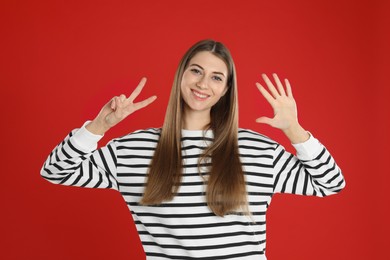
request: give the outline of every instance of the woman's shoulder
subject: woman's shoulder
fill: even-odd
[[[161,128],[145,128],[147,129],[142,129],[136,130],[120,137],[114,139],[114,141],[119,142],[124,142],[132,140],[135,141],[156,141],[160,138]]]
[[[238,139],[239,143],[246,142],[259,142],[265,144],[267,144],[273,146],[277,146],[278,144],[276,141],[269,137],[265,135],[255,131],[251,130],[252,129],[239,128],[238,131]]]

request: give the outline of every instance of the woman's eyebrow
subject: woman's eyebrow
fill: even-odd
[[[205,69],[201,66],[197,64],[193,63],[194,64],[190,64],[190,66],[196,66],[203,70]],[[226,77],[224,73],[216,71],[212,72],[215,74],[223,75],[222,76]]]

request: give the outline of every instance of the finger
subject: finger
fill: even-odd
[[[266,74],[262,74],[262,77],[265,82],[267,86],[274,98],[278,98],[276,97],[280,96],[278,92],[271,81]]]
[[[120,97],[115,97],[116,108],[122,108],[123,106],[123,102],[122,102]]]
[[[287,94],[289,97],[293,97],[291,86],[288,80],[289,79],[285,79],[286,88],[287,92]]]
[[[137,110],[141,109],[147,106],[153,102],[157,99],[157,96],[151,96],[153,97],[149,97],[149,98],[142,101],[134,104],[134,109]]]
[[[282,96],[286,96],[286,94],[283,86],[279,78],[276,73],[273,73],[273,77],[275,81],[278,88],[279,92]]]
[[[120,97],[121,102],[124,102],[126,98],[127,97],[123,94],[121,94]]]
[[[143,77],[134,91],[133,91],[128,99],[131,102],[133,102],[138,95],[139,95],[143,88],[146,83],[147,79],[144,77]]]
[[[264,97],[271,105],[272,107],[275,100],[274,97],[270,94],[269,93],[260,83],[256,83],[256,85],[261,93]]]
[[[112,97],[110,106],[112,110],[115,110],[116,109],[116,105],[115,98],[113,98]]]
[[[121,97],[115,97],[116,107],[114,111],[115,117],[117,118],[121,118],[123,115],[124,104],[123,103],[120,98]]]
[[[272,125],[272,119],[268,117],[259,117],[261,118],[257,118],[256,121],[258,123],[262,123],[270,125]]]

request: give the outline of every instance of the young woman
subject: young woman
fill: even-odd
[[[261,93],[274,109],[274,118],[260,117],[256,122],[268,124],[283,131],[297,150],[297,156],[292,155],[276,142],[265,136],[250,130],[238,129],[238,114],[236,73],[231,55],[223,44],[207,39],[197,43],[189,49],[182,59],[176,73],[164,122],[161,129],[149,129],[137,131],[111,141],[103,148],[96,150],[98,142],[104,133],[131,114],[153,102],[156,96],[137,103],[133,102],[145,85],[146,79],[142,79],[138,86],[129,97],[122,95],[115,97],[108,102],[93,121],[88,121],[79,129],[73,130],[51,153],[41,171],[41,175],[50,182],[58,184],[94,188],[112,188],[121,193],[131,212],[148,259],[265,259],[266,237],[266,212],[274,193],[289,193],[305,195],[324,196],[338,193],[346,184],[339,168],[325,147],[298,123],[296,106],[288,80],[281,82],[276,74],[273,74],[274,84],[266,75],[262,75],[268,90],[256,82]]]

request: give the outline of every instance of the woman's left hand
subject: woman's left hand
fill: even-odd
[[[287,129],[291,126],[298,123],[297,114],[297,108],[296,103],[294,99],[289,81],[285,79],[286,90],[276,74],[274,73],[273,75],[277,88],[273,84],[266,74],[261,74],[270,92],[267,91],[260,83],[256,83],[256,85],[264,97],[270,104],[274,111],[274,118],[264,117],[264,116],[257,119],[256,122],[260,123],[264,123],[276,128],[283,130]]]
[[[302,142],[308,139],[309,135],[300,125],[298,122],[297,109],[296,103],[294,99],[289,81],[286,78],[284,81],[286,87],[285,88],[278,77],[274,72],[273,77],[276,84],[276,88],[266,74],[261,74],[269,90],[269,92],[259,83],[255,83],[259,90],[272,107],[274,111],[274,118],[265,117],[263,116],[255,120],[259,123],[264,123],[281,130],[285,133],[292,143]]]

